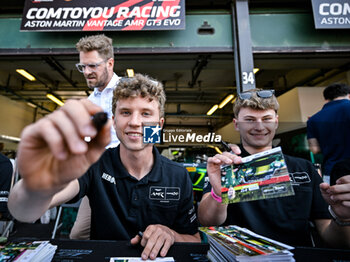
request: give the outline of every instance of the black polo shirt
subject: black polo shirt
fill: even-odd
[[[154,165],[151,171],[139,181],[128,173],[121,162],[119,153],[121,148],[119,147],[109,149],[103,154],[99,161],[92,165],[85,175],[79,178],[80,192],[72,201],[75,201],[87,194],[89,199],[92,212],[91,223],[91,239],[118,240],[127,240],[135,236],[138,231],[144,231],[148,225],[155,224],[162,224],[182,234],[195,234],[198,230],[197,218],[193,204],[193,199],[192,184],[189,176],[185,168],[178,164],[160,155],[156,148],[153,149]]]
[[[295,192],[294,196],[281,197],[254,201],[229,204],[227,211],[227,218],[223,225],[236,225],[247,228],[261,235],[295,246],[311,246],[310,229],[309,221],[313,221],[316,219],[329,219],[330,215],[328,211],[328,206],[320,193],[319,185],[323,181],[310,161],[300,158],[284,155],[288,170],[292,180],[293,188]],[[245,157],[250,154],[241,147],[241,156]],[[203,192],[207,193],[212,189],[208,182]]]

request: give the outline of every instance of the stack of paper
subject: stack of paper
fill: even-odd
[[[224,227],[202,227],[199,229],[207,234],[210,246],[208,257],[212,262],[218,261],[222,262],[223,261],[295,261],[292,254],[289,250],[294,249],[292,247],[257,234],[247,229],[236,226],[228,226]]]
[[[52,245],[47,241],[25,241],[21,242],[12,242],[5,244],[7,245],[0,246],[0,261],[11,262],[9,261],[24,262],[50,262],[54,256],[57,246]]]

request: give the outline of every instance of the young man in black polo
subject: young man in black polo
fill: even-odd
[[[23,179],[15,185],[10,195],[9,206],[12,213],[17,219],[28,222],[36,220],[48,208],[69,201],[75,201],[87,194],[92,210],[91,229],[91,239],[107,239],[122,240],[131,239],[131,243],[135,244],[139,242],[145,247],[142,254],[143,259],[154,258],[159,254],[163,257],[174,242],[200,242],[192,196],[192,185],[186,170],[181,166],[159,155],[153,145],[143,143],[143,134],[142,129],[144,124],[157,123],[162,126],[164,122],[164,113],[165,95],[161,84],[145,76],[137,75],[127,81],[121,81],[114,92],[112,107],[114,114],[113,125],[120,140],[120,145],[103,153],[104,149],[110,138],[109,134],[110,122],[98,132],[92,124],[91,116],[102,109],[87,100],[68,101],[63,107],[34,124],[29,126],[23,131],[18,154],[19,169]],[[93,139],[88,144],[83,139],[88,136]],[[143,231],[143,238],[137,235],[138,231]]]
[[[235,154],[226,152],[208,159],[207,168],[210,183],[204,190],[204,195],[201,201],[198,212],[199,220],[203,225],[236,225],[248,228],[260,234],[285,243],[296,246],[311,246],[310,230],[309,221],[313,221],[321,237],[326,244],[338,247],[350,247],[350,175],[339,179],[337,185],[331,187],[323,182],[310,161],[285,155],[285,160],[292,180],[295,196],[268,199],[230,204],[229,205],[221,203],[221,177],[220,166],[224,164],[241,163],[241,158],[253,154],[267,150],[272,148],[272,141],[278,125],[278,117],[277,112],[279,105],[272,90],[253,90],[249,92],[241,93],[234,104],[234,124],[241,137],[241,147],[231,147]],[[328,210],[328,204],[336,219],[332,220]]]

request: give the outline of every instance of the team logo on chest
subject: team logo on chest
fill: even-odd
[[[103,173],[101,177],[102,177],[102,179],[106,180],[111,183],[114,184],[116,184],[115,178],[112,176],[108,174],[104,173]]]
[[[292,184],[294,185],[298,185],[308,183],[312,182],[311,181],[311,180],[308,174],[309,173],[303,172],[293,172],[295,173],[290,173],[290,177],[292,178]]]
[[[152,200],[166,200],[164,201],[173,200],[179,200],[180,198],[180,188],[178,187],[159,187],[151,186],[149,190],[149,198]]]

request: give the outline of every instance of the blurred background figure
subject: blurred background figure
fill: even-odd
[[[347,84],[333,84],[325,88],[323,94],[324,98],[327,102],[322,109],[310,118],[307,123],[307,135],[310,151],[315,154],[322,152],[323,157],[323,163],[322,168],[325,182],[329,182],[329,176],[332,180],[332,169],[335,163],[346,158],[350,158],[350,138],[349,134],[350,126],[350,88]]]

